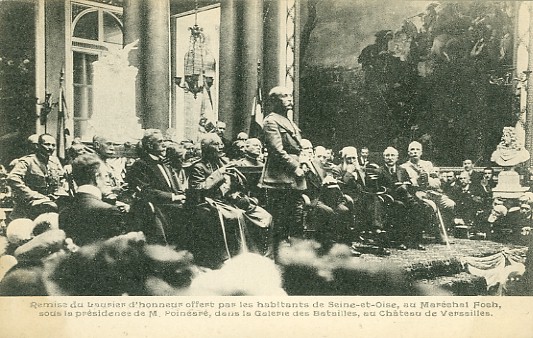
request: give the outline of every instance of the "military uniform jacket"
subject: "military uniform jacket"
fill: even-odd
[[[306,183],[304,178],[295,176],[295,171],[299,166],[299,156],[301,152],[301,140],[300,131],[297,126],[286,117],[275,113],[271,113],[265,117],[263,124],[263,130],[264,144],[268,151],[268,155],[266,161],[260,182],[261,187],[268,188],[306,190]]]
[[[7,177],[7,181],[14,193],[17,203],[28,203],[32,201],[47,198],[47,196],[55,194],[61,189],[64,182],[64,170],[58,158],[50,155],[47,165],[44,163],[34,154],[23,157],[19,159],[12,170]]]
[[[408,161],[400,165],[400,166],[406,170],[410,178],[412,184],[416,187],[420,187],[422,182],[419,181],[419,177],[421,176],[421,173],[431,174],[434,170],[433,164],[429,161],[423,160],[419,160],[418,164],[413,164],[412,162]],[[427,184],[428,188],[432,189],[436,189],[440,187],[440,180],[436,178],[429,176]]]

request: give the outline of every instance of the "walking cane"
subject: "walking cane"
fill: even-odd
[[[437,205],[437,213],[439,224],[441,235],[441,236],[444,240],[448,249],[450,250],[451,249],[447,232],[439,207]]]

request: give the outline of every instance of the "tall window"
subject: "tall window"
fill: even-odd
[[[93,111],[93,63],[112,48],[122,47],[123,41],[123,29],[121,19],[122,8],[108,6],[100,7],[73,2],[71,6],[72,18],[72,42],[73,98],[74,136],[87,140],[92,137],[89,127]]]
[[[83,136],[87,134],[87,124],[92,115],[93,107],[93,87],[92,64],[93,62],[98,60],[98,55],[74,51],[73,54],[73,75],[74,97],[74,109],[75,127],[74,132],[76,136]]]

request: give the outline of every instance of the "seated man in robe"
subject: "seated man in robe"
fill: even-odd
[[[188,202],[193,210],[193,214],[190,231],[191,235],[190,249],[199,265],[215,268],[220,266],[225,260],[245,251],[257,251],[266,255],[270,254],[269,241],[272,216],[249,198],[243,188],[243,178],[241,173],[235,169],[235,163],[230,163],[224,156],[224,144],[218,135],[214,133],[207,133],[201,141],[202,158],[190,167]]]

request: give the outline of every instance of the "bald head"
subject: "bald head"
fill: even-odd
[[[422,154],[422,144],[416,141],[414,141],[410,143],[408,147],[408,154],[410,158],[410,159],[419,160]]]
[[[114,149],[115,144],[111,137],[102,135],[95,135],[93,138],[93,146],[96,152],[100,158],[105,160],[105,159],[114,157],[115,153],[115,147]]]
[[[221,138],[218,134],[214,133],[208,133],[204,134],[200,142],[201,145],[202,157],[208,159],[212,160],[219,157],[223,155],[224,148],[224,144]]]

